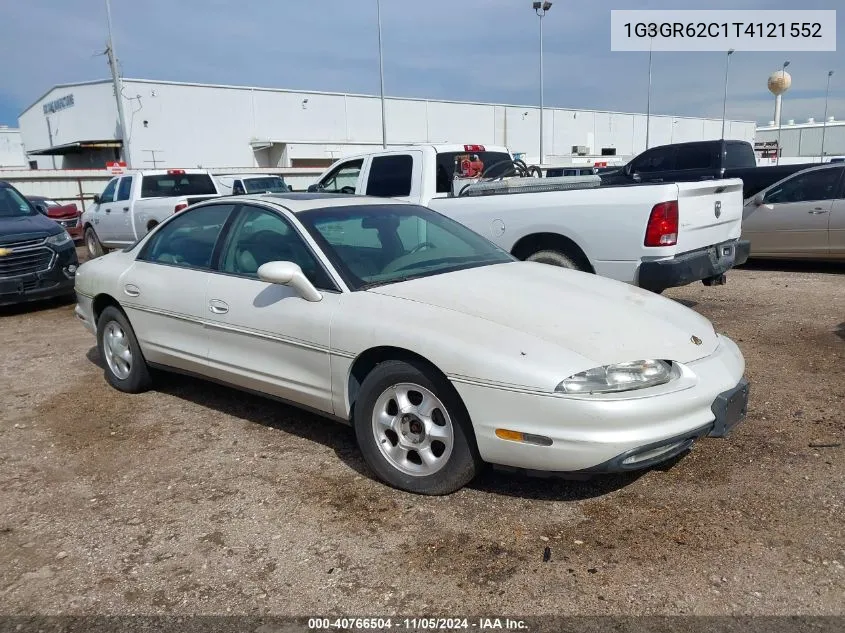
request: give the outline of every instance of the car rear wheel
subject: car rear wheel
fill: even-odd
[[[358,444],[366,462],[379,478],[396,488],[420,494],[442,495],[454,492],[473,480],[481,465],[469,417],[458,395],[450,384],[421,363],[396,361],[387,361],[378,365],[364,380],[354,408],[354,425]]]
[[[105,364],[104,373],[106,379],[113,388],[129,393],[140,393],[146,391],[151,385],[151,376],[133,330],[126,316],[113,305],[104,309],[97,322],[97,340],[99,353]]]
[[[106,252],[92,227],[88,226],[85,231],[84,238],[87,251],[90,258],[96,258],[101,256]]]
[[[560,251],[548,249],[538,251],[527,257],[526,261],[542,263],[586,272],[588,269],[578,262],[576,258]]]

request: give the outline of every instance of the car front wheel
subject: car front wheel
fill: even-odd
[[[396,488],[420,494],[441,495],[455,492],[473,479],[481,466],[469,417],[458,395],[448,382],[420,363],[387,361],[378,365],[364,380],[354,410],[354,426],[358,443],[366,462],[379,478]]]
[[[110,306],[104,309],[97,322],[97,340],[99,353],[105,364],[104,375],[109,384],[118,390],[130,393],[140,393],[147,390],[151,384],[151,376],[133,330],[126,316],[116,307]]]

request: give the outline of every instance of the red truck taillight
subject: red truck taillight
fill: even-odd
[[[174,209],[174,213],[177,213],[187,208],[189,204],[185,203],[181,203],[176,205]]]
[[[669,201],[656,204],[651,211],[646,230],[644,245],[650,247],[672,246],[677,244],[679,215],[678,217],[678,201]]]

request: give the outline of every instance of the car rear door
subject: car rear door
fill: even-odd
[[[838,166],[840,173],[840,181],[837,196],[832,202],[829,218],[828,240],[829,244],[830,254],[838,258],[845,258],[845,165]]]
[[[122,293],[121,302],[133,326],[147,361],[188,371],[207,373],[208,340],[205,323],[208,313],[206,306],[206,289],[217,242],[221,237],[230,216],[235,208],[235,204],[212,204],[184,211],[161,228],[142,247],[135,262],[124,274],[120,283]]]
[[[784,180],[766,190],[758,207],[752,200],[746,208],[746,216],[743,222],[743,236],[750,240],[752,254],[821,256],[830,253],[828,233],[834,201],[839,192],[841,170],[834,168],[806,170]]]
[[[210,277],[205,296],[204,310],[209,330],[209,372],[212,377],[245,388],[265,393],[326,412],[333,412],[331,381],[330,326],[340,298],[339,289],[308,243],[290,221],[277,209],[244,204],[234,219],[221,253],[217,269]],[[323,295],[322,300],[314,302],[303,299],[290,287],[266,282],[258,279],[257,268],[270,261],[294,261]]]

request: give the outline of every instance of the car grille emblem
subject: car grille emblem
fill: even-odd
[[[716,218],[720,217],[722,212],[721,209],[722,205],[721,201],[716,201],[715,204],[715,208],[714,213]]]
[[[695,344],[696,345],[701,345],[703,341],[698,337],[694,335],[691,338],[691,342]]]

